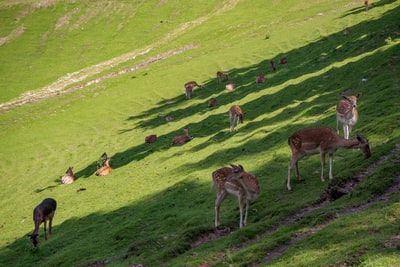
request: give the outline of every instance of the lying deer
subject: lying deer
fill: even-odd
[[[264,83],[265,81],[264,71],[263,73],[262,71],[256,79],[256,83]]]
[[[186,99],[190,99],[191,97],[192,91],[193,93],[193,88],[197,86],[198,88],[202,88],[202,85],[197,84],[195,81],[191,81],[186,83],[185,82],[184,88],[185,86],[185,91]]]
[[[34,208],[33,213],[33,219],[35,227],[33,233],[28,235],[31,239],[35,247],[38,246],[39,242],[39,228],[42,222],[43,224],[44,222],[44,227],[45,239],[48,240],[48,239],[51,235],[52,231],[52,222],[53,218],[57,205],[56,201],[54,199],[50,198],[45,198],[39,205]],[[48,220],[49,222],[49,231],[47,234],[46,229],[46,225]]]
[[[260,193],[260,189],[258,181],[255,176],[244,171],[243,167],[240,165],[236,166],[232,164],[231,165],[232,168],[226,167],[217,170],[212,173],[212,185],[217,191],[217,197],[215,201],[215,227],[218,227],[220,225],[219,216],[220,205],[225,198],[228,193],[232,194],[238,197],[239,201],[240,215],[240,222],[239,224],[240,228],[247,225],[248,211],[251,201],[255,199]],[[243,217],[244,202],[246,202],[245,212]]]
[[[344,100],[340,100],[336,106],[336,128],[338,135],[339,133],[339,122],[343,123],[344,138],[349,140],[349,136],[351,132],[353,126],[357,123],[358,119],[357,103],[357,99],[362,95],[360,93],[355,96],[349,96],[343,95],[341,96],[345,99]]]
[[[216,74],[217,82],[218,84],[222,82],[222,81],[229,80],[229,76],[226,74],[220,71],[219,70]]]
[[[296,166],[296,176],[297,180],[301,180],[298,168],[298,161],[306,155],[308,155],[320,153],[321,159],[321,180],[325,181],[324,177],[325,155],[329,154],[329,180],[333,179],[332,169],[333,161],[333,154],[338,148],[355,149],[360,149],[366,159],[371,156],[368,140],[357,133],[357,138],[355,139],[348,140],[341,137],[332,129],[327,127],[318,127],[316,128],[305,128],[297,131],[288,138],[288,143],[292,152],[292,157],[288,167],[288,172],[287,189],[291,190],[290,180],[291,176],[291,170]]]
[[[174,137],[172,141],[172,145],[181,145],[185,143],[190,141],[193,137],[190,137],[189,134],[189,130],[186,128],[184,129],[183,130],[185,134],[186,135],[176,136]]]
[[[150,144],[156,142],[157,140],[158,139],[156,134],[151,134],[153,135],[146,136],[145,139],[145,143]]]
[[[73,172],[73,167],[69,167],[66,172],[66,175],[62,176],[61,179],[61,183],[64,184],[69,184],[73,183],[76,179],[76,177]]]
[[[109,163],[110,161],[110,159],[106,153],[105,151],[101,157],[102,162],[102,166],[96,170],[95,175],[98,176],[104,176],[108,174],[112,171],[112,168]]]
[[[287,64],[288,62],[288,61],[287,57],[283,57],[285,58],[281,58],[279,61],[280,64]]]
[[[208,101],[208,107],[215,107],[219,104],[218,103],[216,99],[212,99]]]
[[[241,108],[237,105],[233,105],[230,109],[229,111],[230,121],[230,130],[232,133],[235,129],[237,130],[239,123],[243,123],[243,113]],[[235,126],[236,124],[236,128]]]

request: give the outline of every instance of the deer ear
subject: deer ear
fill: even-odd
[[[364,139],[360,133],[358,132],[357,131],[356,136],[358,141],[362,142],[363,138]]]
[[[356,96],[357,99],[361,97],[362,95],[362,93],[358,93]]]
[[[244,170],[243,166],[239,164],[238,166],[240,167],[243,172]]]

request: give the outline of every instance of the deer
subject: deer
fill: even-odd
[[[231,168],[227,167],[224,167],[213,172],[212,175],[212,187],[217,190],[217,197],[215,201],[215,227],[217,228],[220,224],[219,216],[220,206],[223,201],[228,193],[232,194],[238,197],[239,203],[240,214],[240,218],[239,227],[241,228],[247,225],[248,217],[248,211],[250,204],[250,202],[257,198],[260,192],[259,183],[257,177],[244,171],[243,166],[239,165],[235,165],[231,164]],[[245,212],[244,211],[244,203],[246,203]]]
[[[372,2],[368,1],[364,1],[364,3],[366,11],[368,11],[370,7],[372,7],[374,4]]]
[[[69,184],[73,183],[76,179],[76,177],[73,172],[73,167],[69,167],[66,172],[66,175],[62,176],[61,179],[61,183],[64,184]]]
[[[228,74],[226,74],[220,71],[219,70],[216,74],[217,83],[220,84],[222,81],[229,80],[229,78]]]
[[[235,85],[232,83],[228,83],[228,85],[227,83],[225,87],[227,91],[233,91],[235,89]]]
[[[280,64],[287,64],[288,62],[288,61],[287,57],[283,57],[285,58],[281,58],[279,61]]]
[[[218,105],[218,103],[216,99],[214,98],[215,99],[210,99],[208,102],[208,107],[214,107]]]
[[[276,67],[274,61],[272,60],[270,60],[270,68],[272,72],[275,72],[276,71]]]
[[[98,163],[101,162],[101,166],[96,170],[95,175],[98,176],[104,176],[109,174],[112,170],[112,168],[109,163],[111,159],[110,159],[106,153],[105,151],[101,157],[101,158],[98,162]]]
[[[243,123],[243,113],[241,108],[237,105],[232,105],[229,111],[230,123],[230,132],[232,132],[235,130],[237,130],[239,123]],[[236,124],[236,128],[235,126]]]
[[[344,31],[343,32],[344,35],[347,35],[351,34],[351,29],[347,27],[346,27]]]
[[[300,182],[301,180],[298,168],[298,161],[306,155],[318,154],[319,153],[321,157],[321,182],[325,181],[324,177],[325,155],[329,154],[329,180],[333,179],[332,169],[334,152],[338,149],[360,149],[365,158],[369,158],[371,155],[368,139],[365,138],[358,132],[355,139],[345,139],[338,135],[332,128],[326,127],[318,127],[314,128],[304,128],[297,131],[288,138],[288,143],[292,152],[292,157],[289,163],[288,168],[287,188],[290,192],[291,188],[290,182],[291,176],[291,170],[296,166],[296,177]]]
[[[261,72],[257,78],[256,79],[256,83],[264,83],[265,81],[264,72]]]
[[[177,136],[174,137],[172,141],[172,145],[182,145],[190,141],[194,137],[190,137],[189,134],[189,129],[187,128],[183,129],[185,135]]]
[[[344,99],[345,100],[340,100],[336,106],[336,128],[338,135],[339,133],[339,122],[343,123],[344,138],[349,140],[349,136],[351,132],[352,128],[357,122],[358,121],[357,100],[361,95],[360,93],[354,96],[347,96],[343,94],[341,94]]]
[[[190,82],[185,83],[184,88],[185,86],[185,92],[186,98],[187,100],[191,98],[191,95],[193,91],[193,88],[197,86],[198,88],[202,88],[203,86],[198,84],[194,81],[190,81]]]
[[[34,230],[32,234],[28,234],[32,241],[34,246],[37,247],[39,243],[39,229],[41,224],[44,223],[44,226],[45,240],[49,239],[52,233],[52,222],[55,212],[57,205],[57,201],[52,198],[45,198],[39,205],[34,208],[33,212]],[[49,231],[47,234],[46,227],[47,221],[49,221]]]
[[[156,134],[153,134],[145,137],[145,142],[146,144],[150,144],[156,142],[157,140],[158,139]]]

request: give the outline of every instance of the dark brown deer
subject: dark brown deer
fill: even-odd
[[[37,247],[39,243],[39,229],[41,224],[44,223],[44,227],[45,239],[48,240],[52,233],[52,222],[55,212],[57,205],[56,200],[55,200],[51,198],[45,198],[39,205],[34,208],[33,213],[33,219],[35,228],[32,234],[28,234],[32,241],[34,246]],[[48,220],[49,222],[49,231],[47,234],[46,229],[46,225]]]
[[[272,72],[275,72],[276,71],[276,67],[274,61],[272,60],[270,60],[270,68]]]
[[[283,59],[282,57],[279,61],[280,64],[287,64],[288,62],[288,60],[285,56]]]
[[[220,225],[219,216],[220,206],[222,202],[225,198],[228,193],[232,194],[238,197],[239,201],[240,215],[240,222],[239,224],[240,228],[247,225],[248,211],[251,201],[255,199],[260,193],[260,189],[258,180],[255,176],[244,171],[244,168],[240,165],[236,166],[236,165],[231,164],[231,168],[225,167],[217,170],[212,173],[212,187],[217,190],[217,197],[215,201],[215,227],[218,227]],[[245,212],[244,209],[244,203],[246,203]]]
[[[338,134],[339,132],[339,122],[343,123],[344,138],[349,140],[349,136],[351,132],[353,126],[357,123],[358,119],[357,100],[361,95],[360,93],[355,96],[347,96],[343,94],[342,95],[343,99],[345,100],[340,100],[336,106],[336,129]]]
[[[238,129],[238,127],[239,123],[243,123],[243,113],[241,108],[237,105],[233,105],[230,109],[229,111],[230,121],[230,131],[233,132],[233,131]]]
[[[229,78],[228,74],[226,74],[220,71],[219,70],[216,74],[217,82],[218,84],[222,82],[223,81],[229,80]]]
[[[357,133],[357,138],[355,139],[347,140],[339,136],[333,129],[326,127],[317,127],[315,128],[305,128],[297,131],[288,138],[288,143],[292,152],[292,157],[288,167],[287,189],[291,190],[290,180],[291,176],[291,170],[296,166],[296,176],[297,180],[301,180],[298,168],[298,161],[306,155],[318,154],[319,153],[321,157],[321,181],[325,181],[324,177],[325,155],[329,154],[329,180],[333,179],[332,169],[333,161],[333,154],[338,148],[353,149],[360,149],[366,159],[371,156],[368,140]]]
[[[216,99],[212,99],[208,101],[208,107],[214,107],[218,105],[218,103]]]
[[[256,79],[256,83],[264,83],[265,81],[264,71],[263,73],[262,71]]]
[[[190,99],[191,97],[192,92],[193,94],[193,88],[195,87],[202,88],[203,86],[198,84],[194,81],[190,81],[190,82],[185,83],[184,88],[185,86],[185,91],[186,99]]]
[[[177,136],[174,137],[172,141],[172,145],[181,145],[190,141],[193,137],[191,137],[189,136],[189,132],[188,128],[184,128],[186,129],[183,129],[184,133],[185,133],[185,135]]]
[[[145,143],[150,144],[156,142],[157,140],[158,139],[156,134],[151,134],[153,135],[146,136],[145,139]]]
[[[61,183],[64,184],[69,184],[73,183],[76,179],[76,177],[73,172],[73,167],[69,167],[66,172],[66,175],[62,176],[61,179]]]
[[[110,161],[110,159],[106,153],[105,151],[101,157],[102,165],[102,166],[96,170],[95,175],[98,176],[104,176],[109,174],[112,170],[112,168],[109,163]]]

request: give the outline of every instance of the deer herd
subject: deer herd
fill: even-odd
[[[366,159],[371,156],[368,140],[357,132],[355,138],[350,138],[352,127],[358,122],[357,100],[361,97],[360,93],[351,97],[342,92],[340,101],[336,104],[336,131],[328,127],[303,128],[296,131],[287,139],[292,155],[288,166],[287,183],[287,190],[292,190],[291,183],[291,173],[294,167],[296,180],[302,181],[299,172],[298,161],[307,155],[320,154],[321,166],[321,182],[325,181],[324,173],[326,153],[329,157],[329,180],[333,179],[332,165],[334,152],[339,149],[359,149]],[[216,190],[215,211],[215,227],[220,227],[220,205],[228,194],[236,196],[239,201],[239,228],[247,225],[250,202],[256,199],[260,192],[260,185],[257,177],[245,171],[243,166],[230,164],[230,167],[223,167],[212,172],[212,187]],[[46,241],[52,234],[52,221],[57,205],[56,200],[46,197],[33,211],[34,230],[32,234],[28,234],[36,248],[39,243],[39,227],[43,222]],[[243,122],[243,111],[239,105],[232,105],[229,110],[230,132],[237,131],[239,124]],[[112,170],[109,156],[104,152],[97,163],[98,167],[94,175],[99,176],[108,175]],[[189,136],[189,128],[184,128],[184,135],[174,136],[171,145],[182,145],[190,141],[193,137]],[[218,71],[216,75],[217,85],[225,81],[227,90],[234,90],[234,85],[229,82],[230,78],[228,74]],[[193,80],[184,84],[186,100],[190,99],[195,87],[202,88],[204,87]],[[77,178],[73,172],[73,167],[69,167],[61,179],[61,184],[72,184]],[[157,135],[153,134],[145,137],[145,143],[150,145],[158,140]],[[264,83],[266,78],[263,71],[256,79],[256,83]],[[211,99],[208,103],[208,107],[214,107],[218,105],[217,99]],[[276,69],[275,64],[271,59],[270,68],[273,73]],[[339,134],[339,123],[343,125],[343,138]],[[287,64],[287,58],[280,58],[279,64]],[[49,224],[49,230],[47,234],[46,228],[47,220]],[[367,0],[366,7],[373,6]]]

